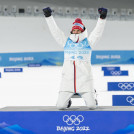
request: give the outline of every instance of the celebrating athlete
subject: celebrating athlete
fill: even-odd
[[[67,39],[64,34],[61,30],[60,30],[55,21],[52,15],[52,9],[48,7],[43,9],[44,14],[49,28],[53,36],[59,45],[60,44],[63,48],[64,46],[64,62],[63,67],[62,78],[59,95],[58,99],[57,104],[58,109],[65,109],[71,106],[71,101],[70,101],[72,96],[77,93],[78,94],[84,99],[86,104],[89,109],[95,109],[96,107],[96,103],[94,95],[93,78],[91,67],[91,52],[93,47],[100,38],[103,32],[106,20],[107,13],[107,9],[105,8],[99,8],[98,11],[100,15],[96,26],[89,36],[88,35],[87,30],[85,26],[80,18],[76,18],[74,22],[73,23],[70,35]]]

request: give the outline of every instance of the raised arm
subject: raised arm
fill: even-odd
[[[105,26],[107,13],[107,9],[103,8],[99,8],[98,10],[100,14],[100,18],[98,18],[98,21],[94,29],[89,36],[88,39],[90,43],[90,46],[93,47],[95,45],[102,35],[103,31]]]
[[[45,17],[47,23],[51,33],[55,39],[57,43],[61,45],[63,47],[64,47],[66,40],[67,39],[65,35],[64,34],[57,25],[52,15],[51,14],[52,10],[48,7],[46,8],[43,9],[43,10]]]

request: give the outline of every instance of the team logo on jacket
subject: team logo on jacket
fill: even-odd
[[[72,49],[76,48],[78,49],[85,48],[86,48],[90,45],[85,41],[84,41],[77,43],[73,42],[70,40],[68,40],[67,43],[66,47],[71,49],[72,47]]]
[[[76,43],[74,42],[70,39],[68,39],[66,45],[65,44],[65,49],[89,49],[90,47],[88,43],[87,39],[84,39],[83,41]]]
[[[91,48],[88,42],[87,38],[86,38],[83,40],[77,43],[73,42],[69,37],[64,48],[64,59],[72,60],[76,59],[81,60],[87,60],[89,61],[91,57]]]

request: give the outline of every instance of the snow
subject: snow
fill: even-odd
[[[57,99],[58,97],[58,93],[60,85],[61,78],[62,68],[61,66],[45,66],[41,67],[30,67],[32,68],[27,67],[23,67],[23,72],[15,72],[17,73],[12,72],[8,73],[4,72],[4,67],[0,68],[1,75],[0,82],[0,106],[1,108],[7,106],[56,106]],[[93,65],[92,68],[94,79],[94,87],[97,91],[97,97],[99,105],[100,106],[112,106],[112,95],[116,94],[120,94],[120,95],[124,94],[129,95],[134,95],[134,91],[110,91],[112,92],[107,91],[107,82],[133,82],[134,80],[134,65],[116,65],[121,67],[121,70],[128,70],[129,72],[129,76],[104,76],[104,72],[101,69],[102,65]],[[81,98],[72,98],[72,106],[85,106],[84,100]],[[106,65],[109,66],[116,66],[114,65]]]

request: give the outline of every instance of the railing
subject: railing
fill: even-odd
[[[61,7],[51,7],[51,8],[53,12],[53,16],[58,17],[67,17],[71,18],[75,17],[79,17],[87,19],[97,19],[99,15],[98,13],[98,9],[96,8],[81,8]],[[33,16],[37,17],[39,16],[43,16],[42,8],[37,6],[29,6],[24,8],[20,8],[16,6],[7,6],[3,5],[5,6],[0,6],[0,16],[11,16],[15,17],[24,16],[29,16],[27,17]],[[134,9],[122,9],[110,8],[109,10],[108,8],[108,13],[107,18],[110,20],[134,20]]]

